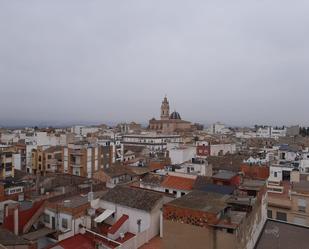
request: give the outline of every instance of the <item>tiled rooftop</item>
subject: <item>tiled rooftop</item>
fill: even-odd
[[[175,176],[167,176],[165,180],[162,183],[162,187],[167,188],[181,190],[192,190],[195,182],[195,179],[188,178]]]
[[[161,238],[158,236],[152,239],[147,243],[140,247],[139,249],[162,249],[163,247],[163,243],[162,238]]]
[[[219,213],[219,212],[227,207],[226,202],[226,201],[229,197],[229,195],[224,195],[216,193],[207,192],[199,191],[193,191],[188,194],[172,201],[165,205],[167,205],[174,206],[187,209],[191,209],[211,213]]]

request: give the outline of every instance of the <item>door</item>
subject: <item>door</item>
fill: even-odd
[[[55,217],[52,217],[52,229],[55,229]]]

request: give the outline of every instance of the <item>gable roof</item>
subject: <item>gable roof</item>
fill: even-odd
[[[168,175],[162,183],[162,187],[167,188],[175,189],[180,190],[192,190],[195,182],[195,179],[188,178],[182,177]]]
[[[108,175],[108,176],[112,178],[124,175],[129,175],[133,176],[134,174],[130,169],[122,165],[113,165],[105,169],[103,169],[104,173]]]
[[[126,187],[120,186],[116,186],[116,187],[110,190],[101,198],[102,200],[125,206],[149,212],[153,209],[158,202],[160,200],[163,198],[163,194],[161,194],[140,189]]]

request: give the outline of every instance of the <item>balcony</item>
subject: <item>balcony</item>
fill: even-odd
[[[74,163],[70,165],[74,168],[80,168],[83,166],[79,163]]]
[[[83,152],[80,150],[73,150],[69,153],[74,156],[79,156],[83,155]]]

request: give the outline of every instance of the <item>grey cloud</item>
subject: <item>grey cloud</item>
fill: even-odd
[[[210,123],[218,120],[235,125],[262,123],[277,124],[309,124],[306,114],[307,110],[309,50],[309,2],[304,0],[294,1],[280,0],[192,1],[158,1],[52,0],[38,1],[0,0],[0,124],[44,121],[51,122],[72,122],[76,121],[95,122],[134,120],[145,122],[153,116],[158,116],[161,98],[167,93],[172,106],[186,119]]]

